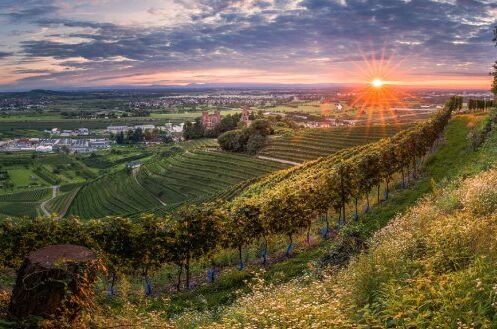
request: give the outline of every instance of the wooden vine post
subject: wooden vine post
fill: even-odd
[[[49,319],[62,319],[72,324],[78,317],[82,310],[91,304],[98,267],[97,255],[92,251],[84,247],[75,245],[51,245],[32,252],[27,256],[18,272],[9,307],[9,315],[18,319],[28,318],[34,316]]]

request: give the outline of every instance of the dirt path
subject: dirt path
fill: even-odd
[[[293,165],[299,165],[300,163],[287,160],[280,159],[271,157],[263,156],[258,156],[259,159],[267,160],[281,163]]]
[[[52,186],[52,196],[51,198],[46,200],[41,203],[40,207],[42,212],[43,212],[44,216],[50,216],[50,212],[45,208],[46,204],[57,196],[57,191],[59,188],[59,186]]]
[[[138,172],[139,169],[140,171],[140,168],[134,168],[132,172],[133,179],[134,179],[136,184],[137,184],[141,187],[146,191],[147,191],[140,183],[137,178],[136,176]],[[153,196],[162,206],[167,206],[167,203],[164,202],[159,198],[152,193],[150,191],[149,194]]]

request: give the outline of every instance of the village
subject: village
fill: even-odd
[[[0,152],[8,152],[31,151],[45,153],[57,152],[74,153],[89,153],[104,149],[110,148],[112,143],[109,139],[103,138],[89,138],[85,139],[75,138],[17,138],[12,140],[0,141]]]
[[[109,126],[105,129],[95,130],[91,130],[87,128],[78,128],[71,130],[56,128],[43,131],[47,134],[47,138],[37,138],[21,137],[0,141],[0,152],[13,152],[28,151],[46,153],[56,152],[75,153],[89,153],[111,148],[114,143],[115,136],[121,133],[126,134],[130,131],[142,130],[142,132],[151,131],[159,131],[170,135],[172,141],[180,141],[184,123],[178,124],[167,123],[163,126],[147,125],[121,126]]]

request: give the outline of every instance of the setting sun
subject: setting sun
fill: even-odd
[[[384,84],[384,82],[380,79],[374,79],[371,83],[372,86],[376,88],[381,88]]]

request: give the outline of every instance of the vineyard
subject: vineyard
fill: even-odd
[[[389,197],[389,187],[401,172],[403,184],[416,178],[420,160],[436,146],[453,110],[460,108],[461,100],[455,97],[431,119],[377,142],[336,153],[324,158],[270,174],[252,184],[243,192],[229,201],[219,203],[190,204],[164,216],[142,216],[132,220],[120,217],[108,217],[103,220],[49,222],[46,227],[61,225],[61,229],[73,232],[87,232],[88,236],[64,232],[58,237],[52,236],[50,241],[59,241],[88,245],[108,255],[109,266],[114,271],[134,272],[140,270],[147,283],[147,292],[151,292],[149,273],[166,263],[175,264],[180,268],[177,289],[181,288],[181,270],[185,270],[185,287],[190,288],[192,262],[220,248],[239,250],[241,268],[243,269],[242,250],[257,241],[266,241],[272,236],[288,237],[287,256],[291,253],[295,236],[306,230],[308,239],[311,225],[325,213],[326,229],[322,234],[324,239],[330,238],[331,230],[343,228],[345,224],[359,221],[358,200],[366,200],[369,207],[369,195],[373,189],[378,189],[378,204],[380,185],[385,185],[385,200]],[[144,165],[138,173],[122,171],[99,179],[83,186],[72,202],[68,215],[79,215],[82,219],[102,217],[110,213],[118,215],[158,206],[159,198],[180,201],[176,196],[179,191],[184,198],[205,194],[250,178],[249,176],[267,172],[267,164],[247,157],[245,162],[236,155],[204,151],[188,152]],[[25,232],[37,227],[37,222],[22,221],[2,226],[3,241],[13,241],[8,237],[18,230]],[[21,246],[14,248],[10,245],[3,248],[4,267],[22,260]],[[160,194],[161,189],[180,183],[167,176],[174,169],[174,177],[184,180],[178,187],[190,182],[191,190],[175,190],[173,194]],[[43,244],[47,238],[42,231],[35,231],[37,244]],[[355,215],[345,213],[355,203]],[[265,263],[267,256],[267,243],[262,256]],[[329,220],[330,209],[337,219]],[[163,183],[151,187],[154,180]],[[202,172],[210,177],[204,177],[196,172]],[[145,176],[138,178],[143,169]],[[143,180],[152,176],[150,181]],[[226,168],[230,168],[229,176]]]
[[[381,302],[385,284],[393,288],[387,299],[412,305],[414,319],[407,312],[401,315],[412,323],[430,324],[416,315],[418,307],[427,299],[417,293],[425,288],[427,280],[434,280],[432,269],[436,267],[448,275],[468,266],[466,250],[474,250],[484,256],[495,246],[491,239],[478,240],[482,233],[493,228],[495,219],[487,214],[496,208],[485,201],[495,197],[491,183],[497,176],[494,172],[465,184],[462,191],[456,183],[447,194],[438,187],[453,175],[466,178],[468,173],[490,167],[488,155],[494,161],[496,133],[492,131],[492,149],[480,159],[478,153],[469,148],[468,131],[482,134],[484,141],[491,135],[487,127],[497,125],[497,117],[494,113],[489,116],[456,117],[446,129],[452,110],[459,108],[456,98],[431,119],[373,143],[351,147],[303,164],[264,174],[265,163],[249,157],[246,167],[236,155],[204,150],[177,153],[159,160],[146,162],[136,171],[123,171],[96,179],[101,189],[109,189],[115,195],[146,186],[140,193],[156,203],[142,206],[151,209],[169,208],[168,213],[146,211],[147,215],[129,208],[121,211],[133,215],[133,219],[116,216],[87,221],[73,218],[6,221],[0,224],[0,258],[4,267],[15,268],[29,251],[50,243],[73,243],[87,246],[102,253],[109,274],[107,295],[114,295],[114,277],[124,277],[123,281],[116,280],[118,295],[106,299],[105,305],[121,301],[120,292],[131,279],[134,293],[145,284],[145,295],[151,295],[150,307],[165,310],[162,316],[149,317],[149,310],[117,308],[133,316],[110,320],[113,325],[140,323],[145,317],[158,326],[171,323],[194,327],[216,323],[219,328],[230,328],[234,324],[253,323],[256,328],[278,323],[294,324],[293,318],[310,325],[318,320],[331,326],[343,324],[336,316],[333,301],[350,302],[351,293],[361,321],[378,327],[398,311],[388,305],[370,306],[363,298]],[[204,190],[170,201],[165,208],[159,205],[169,197],[159,189],[153,191],[147,178],[151,172],[165,180],[172,169],[175,177],[190,178],[180,184],[195,182]],[[66,186],[50,205],[61,210],[69,203],[76,204],[73,195],[81,196],[89,184]],[[243,289],[254,273],[253,268],[266,268],[247,285],[254,290],[233,302],[225,290]],[[412,211],[404,213],[398,202],[410,205],[431,190],[439,200],[427,206],[428,197]],[[469,267],[473,272],[467,282],[479,284],[477,278],[484,274],[479,263]],[[331,266],[350,275],[329,277],[320,267]],[[395,224],[383,231],[388,235],[373,235],[400,211],[405,215],[395,217]],[[100,209],[123,204],[109,202],[107,196],[97,196],[104,201],[94,206]],[[320,268],[299,280],[289,282],[284,278],[295,277],[308,272],[310,264]],[[220,159],[230,175],[221,175],[212,164]],[[385,247],[375,243],[363,254],[366,237],[372,236]],[[128,185],[118,188],[105,179],[114,176]],[[452,164],[456,167],[465,163],[464,169],[437,175]],[[202,195],[222,195],[224,201],[209,202],[212,198],[201,199]],[[331,296],[319,279],[340,290]],[[397,293],[407,284],[411,289],[405,293],[416,298],[405,298]],[[267,287],[260,284],[268,271],[273,281]],[[261,309],[278,315],[270,319],[259,313]],[[214,306],[232,304],[224,308],[220,318]],[[347,269],[349,256],[359,255],[357,260]],[[193,175],[198,170],[210,175],[210,179]],[[371,317],[378,306],[386,314]],[[451,299],[440,280],[440,293]],[[223,276],[214,280],[213,273],[220,268]],[[467,301],[467,294],[455,297],[463,304]],[[339,292],[351,285],[344,300]],[[166,303],[159,298],[165,291],[169,296]],[[357,203],[369,206],[358,213]],[[257,167],[261,176],[246,171]],[[423,282],[410,279],[421,273]],[[490,292],[495,283],[482,286]],[[98,190],[90,189],[85,195],[97,194]],[[229,268],[238,260],[238,271]],[[164,181],[164,186],[172,186],[175,181]],[[491,266],[494,259],[481,258]],[[462,211],[464,216],[454,215],[453,211]],[[242,164],[231,168],[231,161]],[[358,312],[366,306],[368,314]],[[472,296],[470,300],[479,301],[478,295]],[[353,324],[358,318],[346,318]],[[465,291],[473,293],[472,284]],[[487,280],[496,277],[492,271]],[[191,312],[191,306],[202,313]],[[468,227],[472,236],[467,240]],[[430,266],[424,268],[426,258]],[[100,285],[99,294],[105,294]],[[207,273],[208,279],[199,278]],[[479,313],[483,319],[487,312]]]
[[[84,219],[97,218],[103,217],[109,215],[124,215],[132,212],[141,211],[161,205],[150,195],[150,193],[137,183],[132,174],[125,171],[120,172],[102,177],[96,180],[82,186],[73,199],[67,212],[67,215],[76,215]],[[61,204],[65,203],[61,200]]]
[[[52,194],[52,188],[41,188],[33,190],[15,193],[1,194],[0,197],[0,217],[13,216],[29,216],[33,217],[39,215],[38,208],[40,206],[41,202],[49,198]]]
[[[306,129],[289,136],[277,136],[271,139],[266,147],[263,148],[259,155],[264,156],[291,161],[301,162],[326,156],[339,150],[367,143],[373,142],[385,137],[391,136],[410,126],[407,125],[393,124],[386,126],[376,125],[368,126],[323,128],[313,129]]]
[[[103,217],[109,215],[127,215],[147,211],[160,212],[165,205],[170,206],[190,200],[206,200],[214,197],[230,187],[248,179],[261,176],[278,169],[285,168],[286,165],[258,159],[243,155],[232,154],[214,151],[205,151],[199,150],[192,152],[187,151],[162,159],[154,159],[133,172],[123,171],[97,179],[73,190],[52,200],[49,205],[54,212],[60,213],[67,208],[67,215],[76,215],[84,219]]]

